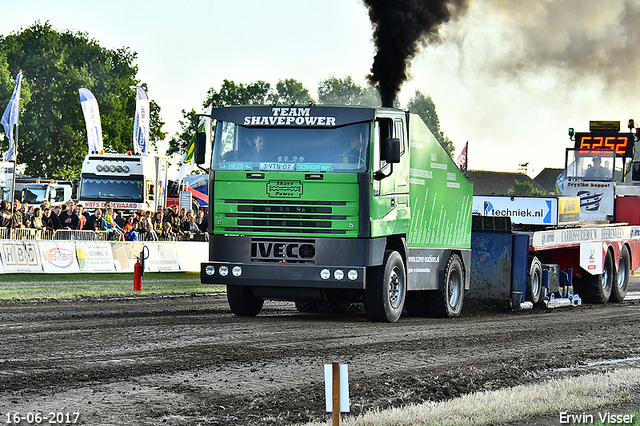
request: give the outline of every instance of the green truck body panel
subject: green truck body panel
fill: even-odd
[[[412,116],[410,123],[410,135],[411,167],[410,171],[411,217],[410,233],[408,232],[407,247],[455,248],[468,249],[471,243],[471,217],[473,193],[473,187],[444,150],[422,121],[416,116]]]

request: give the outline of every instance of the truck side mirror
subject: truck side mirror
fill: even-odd
[[[206,141],[207,143],[206,133],[202,132],[197,132],[196,135],[194,147],[194,159],[196,164],[204,164],[206,160],[205,158],[206,148]]]
[[[400,139],[396,138],[388,138],[385,142],[385,158],[388,163],[400,163],[401,145]]]

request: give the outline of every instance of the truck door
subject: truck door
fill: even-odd
[[[376,119],[374,133],[374,155],[373,167],[389,177],[378,180],[373,179],[372,218],[387,221],[396,232],[401,232],[398,228],[399,223],[398,219],[405,219],[409,217],[408,156],[408,151],[406,129],[404,117],[380,117]],[[387,138],[398,138],[401,143],[401,162],[392,166],[384,160],[384,146]],[[389,226],[383,226],[379,228],[382,234],[389,232]],[[372,232],[377,234],[373,227]]]

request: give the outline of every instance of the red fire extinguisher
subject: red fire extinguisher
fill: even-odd
[[[139,254],[136,258],[137,260],[134,266],[134,278],[133,291],[141,291],[141,279],[144,274],[144,262],[149,256],[149,251],[147,246],[143,246]]]

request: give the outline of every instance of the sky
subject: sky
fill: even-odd
[[[589,120],[619,120],[624,131],[629,118],[640,120],[638,93],[640,82],[640,0],[469,0],[468,6],[439,28],[439,42],[423,45],[411,62],[410,75],[398,97],[403,108],[416,90],[433,98],[442,129],[458,150],[468,141],[469,169],[512,172],[525,170],[521,165],[527,163],[526,172],[533,178],[546,167],[563,168],[566,148],[572,145],[566,130],[588,131]],[[178,132],[183,109],[202,112],[208,89],[219,90],[224,79],[247,84],[261,79],[274,86],[279,80],[291,78],[301,81],[315,97],[319,81],[332,76],[342,78],[348,76],[365,86],[375,53],[367,7],[359,0],[182,0],[130,1],[62,0],[58,1],[24,0],[3,5],[0,34],[7,35],[32,25],[37,20],[48,21],[56,30],[84,31],[103,47],[111,49],[126,47],[137,53],[138,79],[148,85],[148,96],[159,104],[168,137]],[[162,154],[168,144],[160,143]]]

